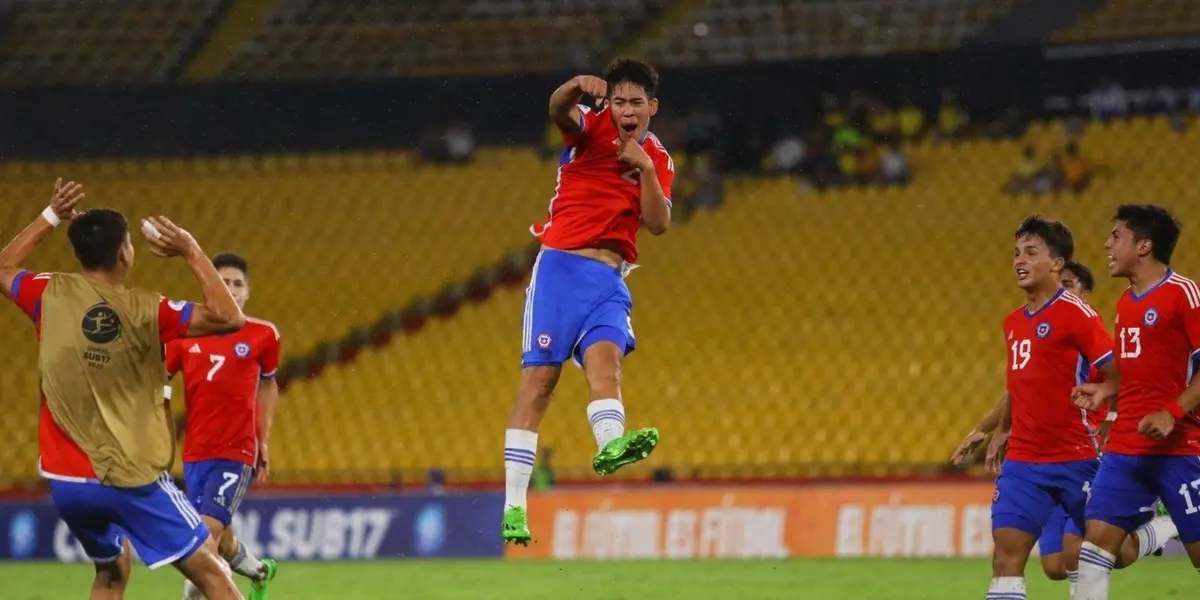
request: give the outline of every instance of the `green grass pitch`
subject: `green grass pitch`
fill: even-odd
[[[366,600],[404,598],[427,600],[845,600],[958,600],[984,597],[990,575],[989,562],[982,560],[860,560],[570,562],[440,561],[411,561],[344,563],[284,563],[271,591],[271,600]],[[1,597],[7,600],[55,600],[86,597],[91,575],[91,566],[36,563],[0,563]],[[1184,558],[1148,558],[1114,576],[1112,598],[1167,599],[1193,597],[1197,574]],[[176,600],[181,596],[182,577],[169,568],[151,572],[139,566],[133,576],[127,600]],[[1046,581],[1033,561],[1028,570],[1030,599],[1067,599],[1066,583]]]

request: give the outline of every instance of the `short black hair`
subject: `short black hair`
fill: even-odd
[[[640,86],[645,92],[648,98],[655,98],[659,81],[659,74],[648,62],[631,58],[615,58],[604,70],[603,77],[608,85],[609,95],[618,84],[626,82]]]
[[[1065,266],[1065,270],[1067,270],[1074,274],[1079,281],[1081,286],[1090,293],[1094,290],[1095,279],[1093,274],[1084,264],[1074,261],[1068,261]]]
[[[1046,245],[1050,251],[1052,256],[1056,258],[1061,258],[1068,262],[1073,259],[1074,249],[1073,234],[1066,225],[1058,221],[1049,220],[1039,215],[1034,215],[1024,219],[1014,235],[1015,241],[1031,236],[1040,238]]]
[[[68,236],[76,256],[84,270],[93,271],[111,271],[117,267],[119,250],[127,239],[129,230],[127,219],[120,213],[111,209],[91,209],[72,221],[68,228]]]
[[[1152,254],[1155,260],[1165,265],[1169,265],[1181,233],[1182,225],[1170,212],[1161,206],[1145,204],[1141,205],[1126,204],[1118,207],[1113,220],[1122,222],[1135,235],[1135,241],[1150,240],[1152,244]]]
[[[216,255],[212,258],[212,263],[215,269],[230,268],[234,268],[240,270],[248,279],[250,274],[248,262],[245,258],[238,254],[230,252],[224,252]]]

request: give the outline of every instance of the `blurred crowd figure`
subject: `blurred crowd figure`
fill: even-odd
[[[1016,167],[1011,174],[1004,189],[1010,194],[1043,194],[1061,191],[1080,193],[1088,188],[1095,170],[1082,156],[1078,142],[1072,141],[1067,143],[1063,151],[1052,151],[1047,160],[1041,160],[1034,145],[1026,145]]]
[[[426,130],[419,142],[418,149],[422,160],[432,163],[443,164],[466,164],[470,163],[474,155],[476,144],[474,133],[468,124],[460,122],[447,125],[435,125]]]
[[[965,136],[971,122],[968,112],[962,107],[953,89],[944,87],[932,118],[908,93],[902,93],[895,107],[861,90],[853,91],[845,101],[830,92],[822,96],[816,126],[804,131],[785,126],[764,157],[763,167],[766,171],[795,174],[807,184],[819,189],[833,186],[856,185],[907,185],[913,175],[903,144],[929,136],[939,142],[951,142]]]

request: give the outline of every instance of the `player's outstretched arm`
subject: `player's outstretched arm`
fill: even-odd
[[[187,263],[201,289],[203,303],[194,305],[186,336],[195,337],[237,331],[245,325],[246,318],[217,271],[191,234],[164,217],[151,217],[143,221],[142,231],[152,246],[151,252],[160,258],[183,257]]]
[[[969,433],[954,451],[951,457],[952,464],[960,465],[969,460],[989,434],[998,428],[1004,407],[1009,397],[1007,392]]]
[[[549,103],[549,114],[551,119],[561,130],[574,133],[582,130],[583,120],[578,105],[584,94],[592,95],[596,100],[599,108],[607,97],[607,83],[601,78],[588,75],[580,75],[563,84],[552,93]]]
[[[31,223],[12,240],[0,253],[0,293],[11,300],[13,282],[22,270],[22,266],[44,238],[61,222],[71,220],[80,215],[74,208],[85,198],[82,185],[72,181],[64,183],[61,178],[56,181],[49,206]]]

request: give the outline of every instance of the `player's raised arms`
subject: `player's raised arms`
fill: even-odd
[[[580,75],[573,78],[559,87],[552,93],[549,103],[549,114],[554,123],[565,132],[581,132],[584,127],[583,115],[579,107],[581,99],[585,94],[590,96],[594,99],[597,109],[603,108],[608,96],[608,85],[605,80],[595,76],[587,75]]]
[[[244,326],[246,319],[238,304],[209,259],[191,234],[173,223],[165,217],[151,217],[143,221],[142,231],[152,246],[151,253],[163,258],[183,257],[200,287],[203,301],[193,305],[193,313],[186,333],[186,337],[196,337],[237,331]]]

